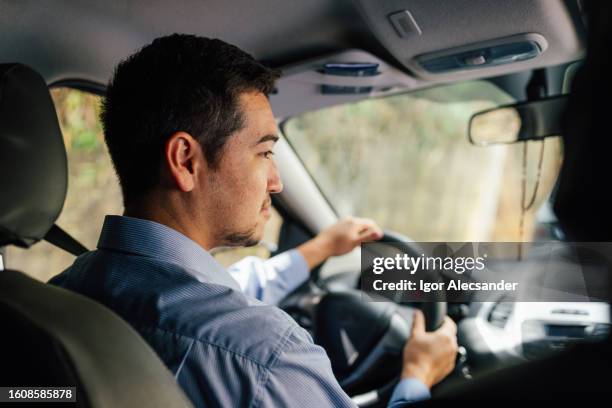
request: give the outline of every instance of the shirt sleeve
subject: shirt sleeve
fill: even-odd
[[[256,406],[261,407],[313,407],[356,408],[357,406],[342,389],[333,374],[330,361],[323,348],[312,343],[310,336],[303,329],[297,328],[287,339],[269,372],[262,389],[261,396]]]
[[[302,329],[297,329],[289,337],[270,372],[263,390],[261,403],[262,407],[275,406],[300,407],[304,406],[323,407],[356,407],[355,403],[342,389],[333,374],[330,361],[324,350],[319,346],[314,344],[307,332]],[[418,379],[408,378],[400,381],[396,386],[388,404],[388,408],[398,408],[430,397],[429,389]]]
[[[388,408],[397,408],[402,407],[410,403],[428,399],[430,398],[430,391],[426,385],[416,378],[405,378],[399,382],[396,386],[388,404]]]
[[[284,297],[308,278],[309,274],[309,269],[305,259],[298,250],[294,249],[275,256],[267,260],[252,256],[247,257],[229,267],[228,272],[238,283],[244,294],[271,305],[275,305]]]

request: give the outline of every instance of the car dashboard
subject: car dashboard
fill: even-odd
[[[578,342],[599,341],[606,338],[610,331],[610,307],[607,303],[593,302],[502,302],[470,303],[468,315],[458,323],[458,342],[465,347],[471,369],[475,371],[510,365],[516,363],[543,358],[564,350]]]

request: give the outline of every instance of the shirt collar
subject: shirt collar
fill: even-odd
[[[123,216],[106,215],[97,247],[103,249],[128,253],[144,256],[158,260],[175,264],[184,268],[190,274],[200,281],[224,285],[240,291],[238,284],[225,269],[210,254],[194,241],[181,233],[165,225],[153,221]]]

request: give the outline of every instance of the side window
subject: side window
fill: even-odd
[[[278,248],[280,230],[283,220],[280,214],[272,207],[271,216],[265,227],[262,241],[258,245],[251,247],[224,247],[213,249],[212,254],[218,262],[227,267],[247,256],[254,256],[266,259],[270,257],[272,253]]]
[[[100,97],[86,92],[68,88],[53,88],[51,92],[64,138],[64,142],[67,150],[69,171],[68,190],[66,201],[60,217],[56,222],[89,249],[95,248],[105,214],[119,214],[123,212],[121,193],[103,137],[102,129],[99,119]],[[46,281],[66,268],[74,261],[74,256],[43,241],[26,250],[13,247],[8,247],[5,262],[6,267],[21,270],[42,281]]]

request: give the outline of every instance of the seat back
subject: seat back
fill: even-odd
[[[77,407],[190,407],[191,403],[179,388],[173,376],[148,345],[130,326],[111,311],[92,300],[67,290],[36,281],[21,272],[6,270],[0,273],[0,321],[3,327],[0,354],[1,367],[0,382],[4,386],[76,386]]]

